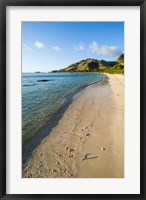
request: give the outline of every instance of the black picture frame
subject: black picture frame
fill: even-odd
[[[146,61],[145,57],[146,53],[146,1],[144,0],[74,0],[44,0],[40,1],[34,0],[27,1],[29,0],[0,0],[0,60],[1,64],[0,65],[0,198],[4,200],[11,199],[25,199],[29,200],[34,199],[85,199],[92,199],[92,198],[105,200],[108,199],[124,199],[146,200],[146,155],[146,135],[145,137],[146,131],[146,108],[145,104],[146,100],[146,91],[145,93],[146,85]],[[50,195],[42,194],[27,194],[23,195],[13,194],[6,194],[6,168],[10,166],[6,166],[6,132],[7,128],[6,123],[6,58],[6,7],[9,6],[140,6],[140,194],[48,194]],[[134,182],[134,176],[133,179]]]

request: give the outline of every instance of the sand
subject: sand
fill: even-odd
[[[34,151],[31,158],[26,163],[21,177],[36,178],[108,178],[124,178],[124,75],[110,75],[108,74],[105,80],[100,83],[93,84],[87,87],[75,95],[72,102],[67,109],[58,123],[51,131],[48,135]]]

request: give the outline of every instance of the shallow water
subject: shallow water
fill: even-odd
[[[22,143],[30,140],[36,134],[39,129],[45,125],[48,121],[68,99],[69,94],[79,91],[79,89],[95,82],[97,82],[103,79],[103,75],[98,74],[68,73],[23,73],[22,76]]]

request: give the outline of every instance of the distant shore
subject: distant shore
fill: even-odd
[[[31,158],[27,162],[24,167],[22,177],[35,178],[84,178],[124,178],[124,76],[115,74],[111,75],[108,74],[106,79],[100,83],[96,83],[87,87],[75,95],[72,102],[67,109],[58,123],[51,131],[51,132],[34,151]]]

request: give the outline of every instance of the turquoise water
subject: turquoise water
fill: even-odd
[[[24,143],[28,141],[33,138],[40,128],[44,126],[60,107],[67,101],[70,94],[76,93],[79,89],[92,83],[97,82],[103,79],[103,75],[97,74],[70,73],[23,73],[22,76],[22,142]]]

